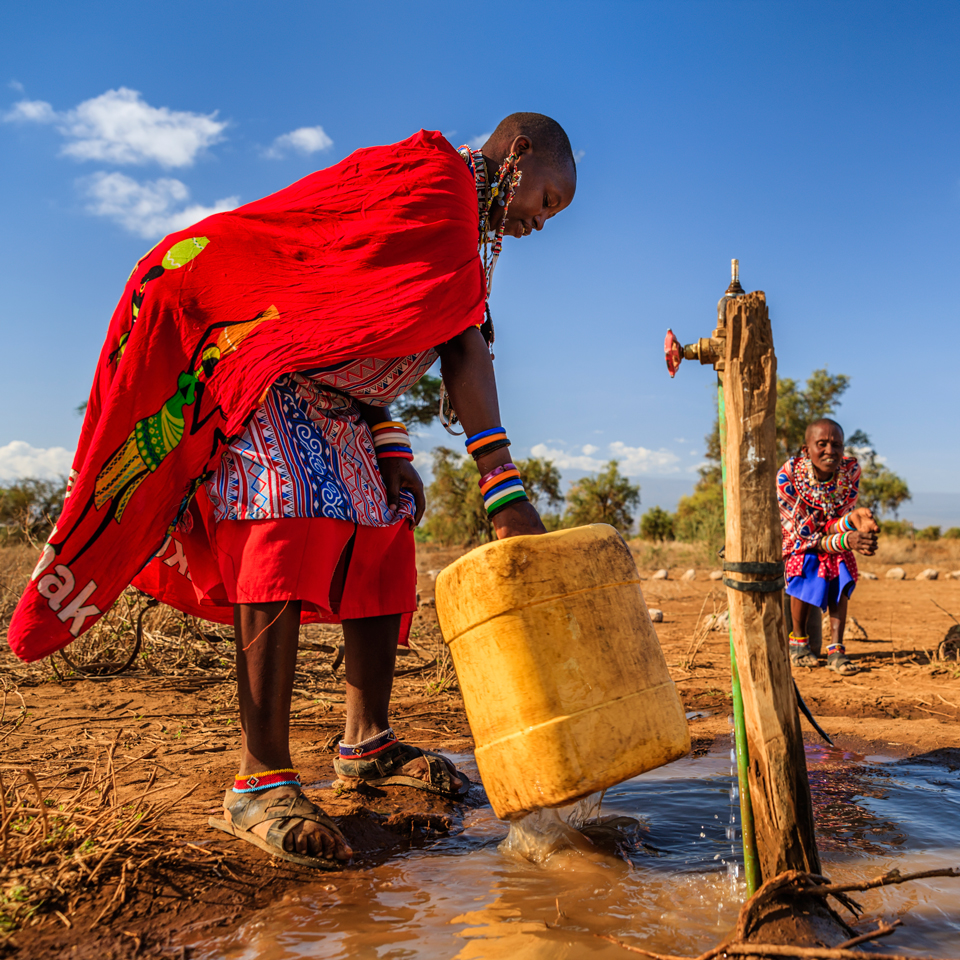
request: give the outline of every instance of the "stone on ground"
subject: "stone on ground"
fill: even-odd
[[[874,573],[865,571],[861,571],[860,575],[863,579],[870,580],[877,580],[878,576]]]
[[[709,573],[709,579],[714,581],[723,579],[724,574],[722,570],[714,570]]]
[[[886,574],[886,579],[897,580],[905,580],[906,574],[902,567],[895,567],[888,570]]]
[[[649,612],[651,620],[656,623],[663,622],[664,616],[662,610],[655,608],[650,608],[648,612]]]
[[[668,569],[661,569],[656,571],[653,575],[651,579],[654,580],[664,580],[668,579]]]
[[[696,578],[696,573],[695,569],[689,569],[679,578],[683,581],[694,581]]]
[[[939,571],[934,568],[926,568],[914,578],[919,581],[932,580],[938,579],[939,575]]]

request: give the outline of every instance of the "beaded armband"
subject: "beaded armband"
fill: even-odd
[[[408,432],[402,423],[394,421],[385,421],[374,425],[371,429],[376,456],[380,458],[387,458],[392,457],[413,460],[413,453]]]
[[[509,440],[504,429],[499,426],[478,433],[466,439],[465,444],[468,453],[476,460],[489,453],[510,445]]]
[[[299,771],[295,769],[283,769],[271,771],[262,772],[246,776],[237,775],[232,789],[234,793],[249,793],[258,792],[279,786],[290,785],[300,785],[301,781]]]
[[[506,463],[489,472],[478,481],[488,516],[492,517],[500,510],[509,504],[518,501],[528,499],[518,470],[513,463]]]
[[[848,550],[849,530],[842,533],[836,533],[823,537],[820,542],[820,550],[827,553],[840,553]]]
[[[856,528],[853,522],[851,514],[849,513],[841,518],[833,521],[825,527],[825,534],[835,534],[854,531]]]

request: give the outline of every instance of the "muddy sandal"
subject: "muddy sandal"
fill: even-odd
[[[320,856],[308,856],[286,850],[284,846],[284,840],[300,821],[312,821],[327,829],[348,846],[346,839],[332,819],[300,792],[294,797],[275,798],[262,794],[237,794],[227,808],[232,820],[212,817],[208,820],[209,825],[230,835],[250,843],[275,856],[300,865],[325,870],[334,870],[342,867],[346,861]],[[254,833],[252,827],[267,821],[274,821],[264,838]]]
[[[334,769],[339,778],[338,785],[345,789],[354,790],[362,786],[404,785],[438,795],[452,801],[462,800],[467,796],[471,784],[468,778],[440,754],[399,742],[392,731],[388,730],[367,742],[353,747],[340,746],[340,756],[334,759]],[[428,777],[423,779],[401,773],[405,765],[419,758],[426,759]],[[461,782],[460,788],[454,789],[452,783],[454,774]]]
[[[859,668],[845,655],[845,648],[843,644],[832,644],[827,646],[827,666],[842,676],[850,676],[859,673]]]
[[[812,651],[808,642],[810,637],[804,636],[796,636],[792,631],[789,635],[789,646],[791,663],[796,666],[813,668],[819,666],[819,659]]]

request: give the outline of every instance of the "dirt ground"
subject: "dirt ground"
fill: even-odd
[[[24,666],[4,646],[0,650],[0,871],[0,955],[35,960],[66,956],[79,958],[189,957],[184,940],[234,929],[248,913],[308,884],[338,884],[346,875],[458,826],[459,808],[405,789],[338,796],[331,788],[333,750],[343,728],[342,669],[331,671],[339,639],[337,627],[305,627],[293,706],[293,749],[309,794],[337,819],[357,855],[344,873],[319,873],[283,863],[207,827],[207,817],[220,815],[224,789],[235,772],[239,737],[229,629],[207,634],[200,622],[169,617],[181,633],[163,642],[151,633],[135,669],[113,678],[79,677],[60,661],[57,678],[50,661]],[[821,668],[796,671],[797,683],[808,705],[841,748],[867,755],[905,756],[960,748],[960,664],[937,661],[934,652],[960,610],[960,579],[888,581],[885,570],[897,563],[912,577],[930,565],[946,572],[960,567],[950,544],[938,554],[901,543],[862,567],[881,578],[860,582],[850,608],[862,629],[849,638],[848,654],[863,670],[850,679]],[[691,719],[695,751],[729,733],[730,677],[728,632],[707,629],[709,616],[725,609],[724,587],[707,578],[712,567],[705,551],[674,545],[655,547],[634,542],[647,604],[664,612],[657,633]],[[411,652],[400,658],[391,716],[400,738],[421,746],[461,753],[473,747],[456,680],[437,627],[432,597],[436,572],[464,551],[425,547],[418,549],[420,609],[414,621]],[[10,548],[0,560],[0,615],[5,623],[34,553]],[[669,579],[651,579],[657,567],[669,567]],[[810,743],[819,740],[803,721]],[[679,579],[691,567],[695,580]]]

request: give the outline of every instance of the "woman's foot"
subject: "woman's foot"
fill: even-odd
[[[793,665],[803,667],[815,667],[819,666],[819,659],[812,651],[809,645],[807,636],[796,636],[792,631],[789,636],[789,647],[791,662]]]
[[[853,675],[859,672],[859,668],[846,656],[845,649],[843,644],[830,644],[827,649],[828,654],[827,661],[828,667],[842,676],[848,676]]]
[[[352,790],[364,784],[374,786],[401,785],[411,786],[455,800],[465,798],[471,782],[444,757],[434,752],[422,750],[397,740],[390,728],[353,747],[342,745],[338,756],[334,761],[334,767],[342,786]]]
[[[252,794],[239,794],[229,789],[224,796],[224,821],[231,826],[227,831],[242,838],[244,833],[253,835],[263,842],[257,845],[279,856],[283,855],[280,851],[297,856],[322,861],[347,861],[352,855],[352,850],[334,823],[321,809],[306,798],[297,786],[285,785]]]

